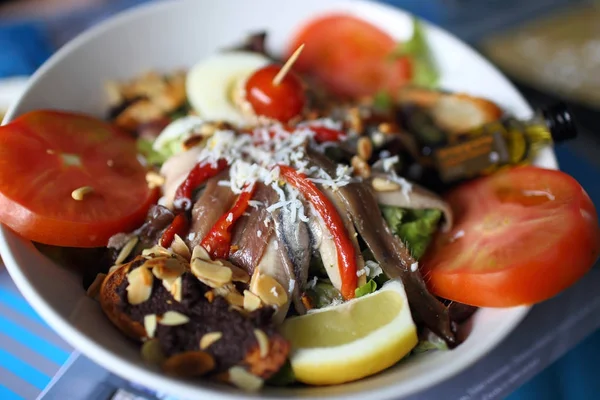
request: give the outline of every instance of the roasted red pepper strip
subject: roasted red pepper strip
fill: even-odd
[[[334,242],[336,246],[338,263],[342,282],[341,293],[346,300],[354,298],[357,285],[357,270],[355,249],[346,231],[344,224],[335,207],[325,195],[318,189],[316,185],[303,174],[288,166],[279,166],[281,175],[286,181],[299,190],[302,195],[308,200],[319,214],[333,237]]]
[[[220,217],[202,241],[201,244],[211,256],[214,259],[218,258],[225,259],[230,255],[231,231],[235,223],[245,212],[253,195],[256,185],[252,184],[251,186],[246,186],[238,197],[236,201],[229,211]]]
[[[191,206],[191,199],[193,190],[195,189],[207,180],[213,177],[226,168],[228,164],[226,160],[221,159],[216,162],[216,166],[208,162],[204,162],[196,164],[182,184],[178,187],[174,197],[174,204],[176,209],[181,210],[188,210]]]
[[[167,228],[161,237],[160,241],[160,245],[165,248],[169,248],[176,234],[183,238],[187,234],[189,227],[189,223],[185,213],[181,213],[176,215],[173,221]]]
[[[344,133],[338,130],[333,129],[322,126],[308,126],[309,129],[315,133],[314,139],[318,143],[331,142],[335,142],[339,141],[345,137]]]

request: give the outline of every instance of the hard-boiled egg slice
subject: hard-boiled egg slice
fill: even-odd
[[[197,116],[185,116],[174,121],[165,127],[153,143],[153,149],[158,152],[164,151],[168,147],[174,142],[181,143],[187,139],[205,123],[204,119]]]
[[[186,84],[186,89],[189,102],[195,111],[206,120],[225,121],[238,126],[243,126],[249,121],[244,113],[234,101],[234,91],[240,89],[240,83],[253,73],[271,62],[268,58],[256,53],[236,51],[216,54],[196,64],[188,73]]]

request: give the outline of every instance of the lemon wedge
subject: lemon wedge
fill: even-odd
[[[412,350],[418,340],[417,331],[411,315],[403,284],[398,281],[390,281],[376,292],[342,304],[313,311],[306,315],[288,319],[281,325],[281,332],[291,343],[292,349],[290,361],[297,380],[310,385],[332,385],[357,380],[379,372],[395,364]]]

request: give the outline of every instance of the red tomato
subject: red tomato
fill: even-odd
[[[110,236],[118,232],[132,230],[142,223],[149,207],[156,199],[157,192],[148,188],[145,179],[146,169],[137,161],[135,140],[102,121],[83,115],[50,111],[35,111],[24,115],[0,129],[0,221],[29,240],[57,246],[88,247],[105,246]],[[72,191],[84,186],[89,186],[94,189],[79,201],[72,198]]]
[[[256,71],[247,81],[245,88],[247,99],[256,114],[268,117],[284,123],[301,114],[304,108],[306,102],[306,98],[303,85],[300,79],[291,71],[287,73],[281,82],[277,85],[272,82],[281,69],[280,65],[269,65]]]
[[[563,172],[530,167],[520,167],[470,182],[451,192],[447,198],[455,213],[456,223],[451,232],[438,234],[422,262],[424,276],[432,292],[440,297],[479,307],[505,307],[537,303],[552,297],[571,285],[584,275],[597,259],[600,251],[600,232],[595,208],[590,198],[576,180]]]
[[[395,58],[390,57],[398,45],[390,35],[367,22],[353,16],[342,14],[331,14],[312,20],[295,36],[288,49],[289,55],[304,43],[305,48],[293,68],[299,72],[312,75],[329,90],[337,95],[354,97],[373,95],[381,90],[393,93],[410,81],[412,74],[410,61],[407,57]]]

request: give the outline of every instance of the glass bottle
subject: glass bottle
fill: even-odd
[[[502,119],[498,121],[486,124],[474,130],[447,138],[447,142],[443,146],[431,148],[431,158],[441,181],[446,184],[491,173],[505,166],[527,164],[534,160],[540,149],[556,143],[575,138],[577,134],[577,129],[571,115],[563,103],[559,103],[551,106],[539,109],[531,119],[523,121],[512,117]]]

